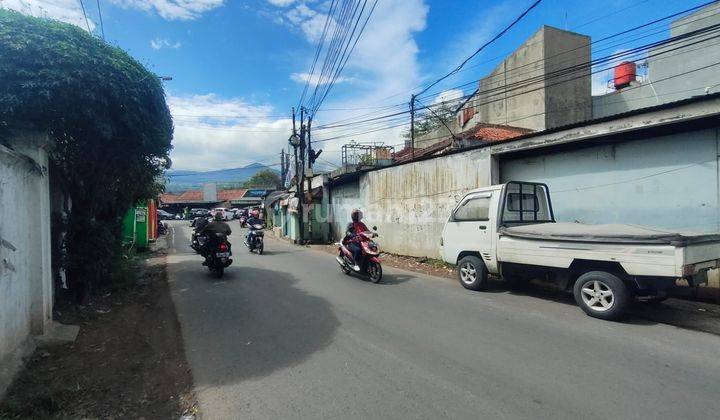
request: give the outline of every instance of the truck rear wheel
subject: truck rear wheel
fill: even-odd
[[[610,320],[616,320],[624,316],[629,302],[629,293],[624,283],[616,276],[610,273],[601,271],[591,271],[580,276],[575,283],[573,288],[575,301],[587,315],[601,319]]]
[[[488,276],[487,270],[482,260],[475,256],[464,256],[458,263],[458,279],[461,285],[467,289],[472,290],[483,290],[487,288]]]

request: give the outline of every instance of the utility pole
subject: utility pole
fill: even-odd
[[[284,185],[287,173],[286,171],[285,162],[285,153],[284,149],[285,148],[281,149],[280,162],[281,181],[281,185]]]
[[[411,97],[410,105],[411,121],[410,127],[411,143],[411,156],[413,160],[415,156],[415,98],[414,93]]]
[[[305,142],[306,128],[304,122],[305,107],[301,107],[300,112],[300,156],[301,164],[300,171],[298,174],[298,179],[297,188],[299,192],[298,210],[299,232],[299,241],[302,245],[304,241],[304,214],[303,210],[304,190],[305,155]]]

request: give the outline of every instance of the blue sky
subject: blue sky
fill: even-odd
[[[99,0],[107,41],[123,48],[158,74],[174,77],[165,86],[176,126],[173,156],[175,169],[215,169],[241,166],[253,162],[274,163],[288,136],[290,107],[297,104],[315,47],[313,41],[321,29],[329,2],[325,0]],[[407,102],[412,91],[453,68],[533,1],[431,0],[379,0],[378,6],[343,75],[344,79],[337,84],[317,116],[316,125],[374,112],[358,109]],[[469,64],[469,68],[433,90],[439,92],[481,77],[491,71],[501,57],[511,52],[544,24],[580,32],[596,39],[702,3],[684,0],[644,1],[594,1],[545,0],[518,25]],[[85,22],[79,0],[0,0],[0,5],[38,16],[53,18],[76,24],[100,36],[97,0],[83,0],[89,22]],[[400,144],[402,127],[377,133],[354,136],[326,143],[323,164],[328,169],[338,162],[340,144],[352,139]],[[600,56],[669,36],[664,32],[635,42],[605,47],[611,50],[593,53]],[[599,75],[593,79],[595,93],[602,92],[606,75]],[[317,133],[319,138],[337,133]],[[460,94],[451,90],[445,97]]]

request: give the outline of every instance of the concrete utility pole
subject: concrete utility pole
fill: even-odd
[[[414,128],[415,122],[415,97],[414,93],[411,97],[410,105],[411,121],[410,127],[411,143],[411,155],[414,160],[415,154],[415,132]]]
[[[298,211],[299,231],[299,241],[302,245],[304,241],[304,212],[302,212],[304,196],[304,183],[305,161],[305,142],[306,128],[304,122],[305,107],[301,107],[300,112],[300,158],[301,162],[300,173],[298,173],[298,182],[297,186],[299,193]]]
[[[281,149],[280,161],[281,175],[281,185],[284,185],[287,174],[286,170],[285,161],[285,153],[284,149],[285,148]]]

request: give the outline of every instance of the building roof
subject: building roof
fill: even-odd
[[[531,133],[534,131],[532,130],[524,128],[505,125],[501,125],[481,123],[470,129],[463,132],[458,137],[494,142],[507,140]]]
[[[473,145],[473,142],[493,143],[507,140],[532,133],[533,130],[518,127],[483,123],[479,123],[473,127],[455,136],[457,138],[448,138],[439,142],[423,148],[413,150],[409,146],[392,155],[395,162],[407,162],[412,160],[440,154],[451,148],[460,149]],[[459,144],[455,139],[466,140],[465,144]],[[467,142],[471,143],[469,146]]]
[[[202,190],[189,190],[184,192],[177,197],[177,201],[185,202],[196,201],[202,201],[203,199],[203,194]]]
[[[216,193],[219,201],[226,201],[237,200],[244,197],[244,196],[248,190],[246,189],[230,189],[226,190],[220,190]]]

